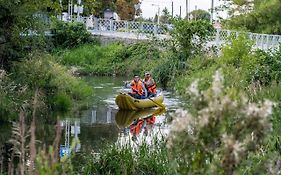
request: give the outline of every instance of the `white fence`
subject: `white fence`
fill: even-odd
[[[162,24],[158,25],[153,23],[140,22],[130,21],[114,20],[98,18],[86,17],[82,17],[84,18],[80,18],[80,21],[85,23],[88,30],[95,34],[105,35],[118,37],[123,37],[139,39],[148,39],[147,35],[148,36],[152,34],[153,35],[161,36],[163,38],[168,37],[168,30],[172,30],[173,26],[170,24]],[[228,30],[216,29],[216,32],[213,38],[212,44],[219,47],[228,41],[232,37],[237,37],[242,34],[254,42],[254,47],[265,50],[274,50],[278,48],[281,41],[281,35],[275,35],[261,34],[246,32],[240,32]]]
[[[246,32],[241,32],[226,30],[216,29],[216,31],[215,42],[217,46],[220,46],[228,41],[229,38],[233,37],[237,37],[240,35],[242,35],[249,39],[253,41],[254,47],[254,48],[258,48],[264,50],[273,50],[278,49],[279,45],[281,41],[281,35],[277,35],[261,34]]]

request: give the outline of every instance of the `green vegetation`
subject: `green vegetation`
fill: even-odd
[[[55,34],[52,38],[53,43],[56,49],[61,48],[71,48],[76,47],[82,44],[89,43],[98,43],[86,29],[86,27],[83,23],[75,22],[72,23],[60,21],[58,19],[54,18],[53,20],[52,18],[51,28],[52,34]]]
[[[177,171],[169,166],[171,162],[168,157],[169,154],[166,148],[165,139],[163,135],[161,138],[155,138],[152,144],[147,143],[144,138],[143,143],[138,146],[136,146],[134,142],[126,143],[125,145],[117,144],[110,146],[105,147],[101,150],[100,154],[90,154],[77,155],[76,162],[74,158],[73,163],[76,165],[75,168],[76,173],[87,174],[145,174],[173,174]],[[93,163],[86,163],[88,162],[95,162]]]
[[[15,1],[5,0],[1,0],[0,3],[1,12],[0,17],[0,41],[1,45],[0,50],[0,66],[8,69],[10,66],[12,61],[18,61],[27,55],[29,51],[39,49],[47,49],[49,46],[48,39],[44,35],[44,28],[46,28],[46,24],[44,18],[47,14],[47,7],[49,10],[50,14],[53,13],[57,3],[49,0],[39,0],[35,2],[31,0],[19,0]],[[29,37],[33,35],[33,38]]]
[[[210,13],[204,10],[200,9],[196,10],[191,11],[189,15],[192,15],[192,19],[195,20],[203,20],[210,21],[211,16]]]
[[[92,89],[84,82],[75,78],[69,70],[64,66],[58,64],[48,51],[54,51],[60,48],[68,48],[77,46],[77,44],[92,43],[97,43],[86,30],[85,25],[76,23],[66,23],[59,21],[53,20],[52,27],[54,34],[53,38],[44,35],[44,29],[47,25],[44,20],[44,17],[47,17],[44,11],[44,7],[48,7],[51,9],[56,9],[56,3],[52,3],[47,0],[42,0],[37,3],[26,1],[9,2],[1,1],[0,6],[4,10],[0,17],[2,26],[0,31],[1,45],[0,61],[1,65],[0,74],[0,90],[1,94],[0,113],[0,120],[9,121],[17,119],[18,114],[22,108],[30,110],[33,95],[36,91],[40,91],[41,112],[54,111],[66,112],[79,109],[92,93]],[[42,7],[42,13],[37,13]]]
[[[142,74],[146,70],[150,70],[161,61],[161,51],[152,43],[148,43],[138,43],[130,45],[124,45],[120,43],[114,43],[106,46],[88,45],[83,45],[77,48],[63,51],[59,56],[59,61],[64,64],[70,66],[74,66],[78,68],[78,72],[83,74],[106,75],[125,75]]]
[[[279,0],[256,0],[252,1],[244,0],[224,0],[227,6],[222,6],[225,8],[226,7],[232,17],[224,22],[224,26],[229,29],[233,29],[253,32],[258,33],[281,34],[280,15],[281,5]]]
[[[26,102],[30,102],[32,100],[33,92],[39,90],[41,95],[41,99],[48,108],[58,111],[65,112],[74,109],[70,107],[78,106],[76,102],[87,99],[92,93],[92,89],[84,82],[74,77],[65,67],[54,62],[52,56],[45,54],[38,54],[36,53],[26,60],[21,62],[15,63],[12,70],[8,76],[5,71],[2,71],[0,85],[1,97],[1,102],[0,106],[1,110],[1,120],[14,119],[23,105],[27,105]]]
[[[155,41],[147,42],[141,42],[129,45],[125,45],[120,43],[115,43],[105,46],[100,46],[88,44],[69,50],[63,50],[58,53],[58,61],[68,66],[75,66],[80,74],[109,75],[124,75],[131,76],[134,74],[143,74],[145,70],[153,72],[155,79],[164,87],[168,87],[168,83],[173,82],[178,75],[182,74],[187,67],[186,60],[193,58],[196,55],[202,55],[204,52],[205,43],[214,30],[208,22],[204,21],[195,21],[189,22],[181,20],[175,20],[175,30],[171,31],[172,39],[162,42]],[[196,38],[196,44],[192,41]]]
[[[84,24],[53,21],[51,26],[54,35],[51,39],[44,36],[44,21],[35,14],[39,11],[46,12],[47,7],[52,14],[60,11],[57,3],[46,0],[36,2],[30,1],[9,1],[5,0],[0,2],[0,6],[3,11],[0,16],[1,25],[0,34],[1,45],[0,60],[1,64],[0,75],[0,121],[16,121],[12,128],[11,136],[12,154],[17,157],[11,161],[20,170],[20,174],[28,173],[47,174],[208,174],[265,174],[270,172],[270,168],[280,170],[281,139],[280,137],[281,107],[279,103],[281,96],[280,76],[281,72],[281,48],[274,52],[267,52],[253,49],[252,44],[247,38],[240,36],[231,40],[227,45],[223,47],[219,56],[211,55],[205,45],[214,30],[207,21],[190,21],[174,20],[175,29],[170,31],[171,39],[165,40],[163,46],[159,41],[144,42],[128,45],[116,43],[100,47],[86,30]],[[124,75],[143,74],[144,71],[151,71],[158,84],[164,87],[173,88],[186,100],[185,109],[177,111],[172,119],[170,134],[150,144],[134,145],[118,145],[108,146],[100,150],[100,154],[86,155],[78,155],[58,161],[58,149],[61,132],[60,127],[56,128],[56,137],[53,144],[47,151],[43,149],[38,153],[35,142],[35,117],[40,116],[47,111],[67,112],[79,108],[78,104],[92,95],[92,89],[84,82],[73,75],[73,73],[101,75]],[[236,2],[238,9],[233,9],[233,18],[225,23],[228,27],[258,32],[280,33],[280,21],[279,15],[280,3],[276,0],[258,0],[249,2],[243,0],[226,2]],[[90,1],[86,1],[88,13],[92,12],[97,7],[92,5]],[[170,20],[169,15],[166,11],[162,20]],[[255,6],[253,10],[246,9],[251,3]],[[25,165],[28,159],[31,163],[30,169]],[[235,10],[241,13],[237,18],[234,14]],[[119,1],[118,6],[123,6],[123,2]],[[4,140],[9,137],[5,136],[0,140]],[[78,72],[70,72],[78,68]],[[112,1],[110,6],[115,6]]]

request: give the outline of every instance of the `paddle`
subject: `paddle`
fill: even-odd
[[[160,107],[161,108],[165,109],[166,107],[164,104],[160,103],[157,102],[148,97],[147,99],[151,100],[152,102],[156,104],[156,106]]]

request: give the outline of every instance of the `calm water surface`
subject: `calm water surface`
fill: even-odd
[[[124,81],[128,79],[121,77],[86,77],[85,79],[94,90],[94,94],[89,104],[89,108],[88,109],[77,114],[72,117],[66,117],[63,119],[59,119],[59,124],[62,129],[60,152],[61,156],[66,153],[71,144],[73,138],[77,138],[81,141],[76,148],[75,152],[86,152],[99,149],[103,143],[115,143],[118,141],[126,139],[131,139],[136,142],[140,140],[143,137],[149,137],[158,132],[167,130],[167,126],[166,122],[168,113],[180,106],[180,101],[178,98],[174,97],[172,93],[164,91],[165,98],[164,102],[167,107],[167,111],[162,111],[158,109],[152,109],[135,112],[131,111],[118,111],[118,107],[115,103],[115,98],[118,93],[123,90]],[[55,126],[58,121],[53,121],[47,118],[41,117],[43,118],[36,122],[37,126],[36,130],[37,138],[42,145],[51,145],[55,137]],[[1,141],[9,139],[9,128],[0,134]],[[2,126],[1,129],[5,130]]]

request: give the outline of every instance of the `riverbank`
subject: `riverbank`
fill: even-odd
[[[57,63],[52,56],[46,53],[34,53],[27,59],[21,62],[15,63],[12,70],[8,73],[1,69],[1,79],[0,83],[1,87],[1,105],[0,103],[1,115],[0,120],[8,121],[16,119],[22,108],[28,109],[32,108],[32,101],[35,95],[35,92],[38,93],[41,112],[53,111],[66,112],[72,110],[79,110],[92,94],[93,90],[84,82],[78,78],[72,75],[70,71],[64,66]]]
[[[77,67],[77,74],[87,75],[126,76],[132,77],[135,74],[143,75],[144,71],[151,71],[156,67],[164,60],[163,57],[164,53],[152,42],[139,42],[131,45],[127,45],[120,43],[113,43],[106,46],[94,45],[86,44],[70,50],[62,50],[59,52],[57,54],[58,61],[65,65],[72,67]]]

